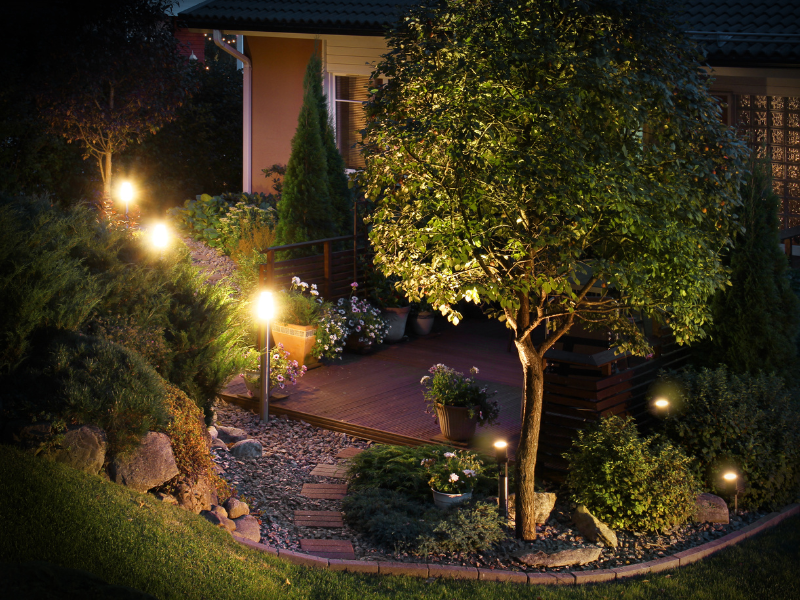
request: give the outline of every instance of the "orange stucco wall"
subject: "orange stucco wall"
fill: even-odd
[[[252,60],[252,111],[253,127],[252,150],[252,192],[270,192],[272,186],[261,170],[276,163],[287,164],[290,155],[291,141],[295,132],[303,95],[303,83],[306,67],[314,49],[314,40],[258,37],[245,37],[245,52]]]

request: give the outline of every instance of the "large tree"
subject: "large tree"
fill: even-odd
[[[576,323],[588,328],[610,328],[622,334],[619,350],[644,351],[648,343],[629,317],[638,312],[668,322],[680,343],[702,336],[709,313],[706,299],[729,280],[719,256],[734,230],[744,149],[724,124],[697,62],[698,52],[671,21],[668,0],[439,0],[414,10],[388,33],[388,52],[376,69],[388,81],[369,102],[364,188],[379,203],[372,220],[371,238],[380,268],[403,279],[399,285],[413,298],[425,295],[456,324],[460,317],[454,305],[461,299],[491,303],[512,330],[524,373],[522,429],[517,454],[517,536],[534,539],[534,475],[542,410],[544,354]],[[532,331],[550,321],[542,342],[533,343]]]
[[[65,22],[65,38],[60,47],[51,47],[50,60],[58,62],[58,69],[49,69],[39,83],[38,101],[44,117],[52,131],[83,145],[86,155],[97,162],[104,186],[105,200],[110,199],[112,180],[112,157],[133,142],[138,142],[173,119],[176,111],[189,93],[186,60],[179,55],[167,14],[172,4],[172,0],[117,0],[113,1],[87,0],[68,18],[69,28]],[[61,10],[57,2],[46,2],[42,9],[59,15]]]

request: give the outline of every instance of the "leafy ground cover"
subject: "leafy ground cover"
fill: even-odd
[[[793,572],[800,557],[800,519],[792,518],[769,532],[686,569],[619,584],[566,588],[521,586],[474,582],[427,581],[413,578],[362,576],[305,569],[239,546],[224,532],[197,516],[95,477],[27,455],[11,447],[0,446],[0,505],[7,516],[0,542],[0,573],[16,598],[70,597],[69,585],[80,586],[86,581],[78,574],[69,579],[53,578],[60,586],[47,597],[38,582],[39,594],[28,594],[31,569],[18,569],[16,564],[40,561],[89,572],[111,584],[126,586],[163,598],[253,599],[257,598],[340,599],[360,598],[493,599],[539,598],[543,600],[620,598],[628,600],[671,599],[701,599],[790,598],[800,596],[800,583]]]

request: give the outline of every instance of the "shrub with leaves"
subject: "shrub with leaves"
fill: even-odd
[[[633,420],[613,416],[600,420],[595,426],[579,432],[569,453],[564,455],[569,461],[568,485],[572,491],[572,499],[577,503],[586,505],[593,514],[612,528],[628,528],[638,530],[665,531],[690,519],[695,509],[695,500],[699,485],[692,471],[691,460],[679,449],[667,442],[660,442],[653,438],[640,438]]]
[[[507,537],[501,526],[502,522],[496,505],[485,502],[476,501],[449,512],[433,526],[431,533],[422,533],[418,539],[418,551],[424,553],[463,552],[475,552],[483,550]]]
[[[769,375],[732,374],[724,366],[716,369],[689,370],[664,376],[665,381],[670,382],[675,395],[670,399],[677,409],[665,420],[664,431],[671,440],[696,459],[694,470],[707,490],[725,496],[731,495],[731,487],[721,477],[723,471],[734,467],[745,480],[745,492],[738,497],[739,506],[755,508],[763,506],[777,508],[796,499],[800,482],[800,407],[780,377]]]

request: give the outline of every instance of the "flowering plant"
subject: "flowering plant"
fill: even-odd
[[[347,319],[345,315],[340,313],[336,305],[329,303],[324,303],[321,309],[319,322],[316,333],[316,342],[311,352],[314,357],[319,358],[327,358],[331,359],[340,358],[342,353],[344,344],[350,332],[347,323]]]
[[[473,379],[440,363],[432,366],[429,370],[430,376],[424,376],[420,382],[425,387],[424,396],[430,412],[434,409],[436,404],[468,408],[470,418],[477,417],[480,424],[495,422],[499,414],[499,408],[497,402],[490,399],[490,394],[486,387],[482,387]],[[470,370],[471,375],[477,375],[478,369],[473,366]]]
[[[482,472],[483,466],[477,455],[468,451],[446,450],[437,453],[436,458],[429,458],[421,460],[421,466],[425,467],[430,476],[429,483],[432,489],[441,493],[458,494],[471,491],[478,475]]]
[[[351,286],[351,294],[349,298],[340,298],[335,308],[337,313],[344,318],[350,335],[355,336],[358,341],[367,345],[380,344],[386,336],[389,328],[387,323],[383,318],[379,310],[371,305],[367,300],[359,298],[355,294],[359,284],[353,282]]]
[[[289,360],[289,352],[285,350],[282,344],[278,343],[271,351],[269,368],[270,372],[270,388],[278,387],[284,389],[287,384],[295,385],[298,379],[304,375],[307,369],[305,365],[299,366],[297,360]],[[260,381],[260,365],[261,353],[251,347],[245,354],[245,366],[247,370],[240,375],[251,385],[258,385]]]
[[[319,321],[323,302],[315,284],[310,285],[293,276],[291,289],[279,291],[276,295],[276,306],[280,307],[280,313],[275,322],[299,325],[317,325]]]

